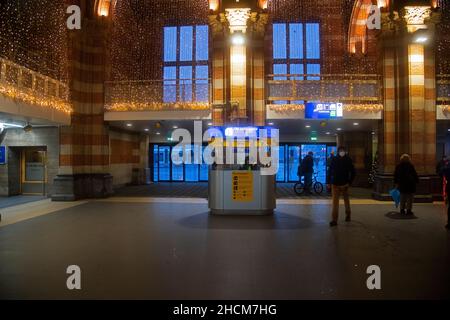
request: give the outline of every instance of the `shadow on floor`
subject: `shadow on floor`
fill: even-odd
[[[206,182],[188,183],[164,182],[140,186],[127,186],[116,190],[116,196],[121,197],[157,197],[192,198],[208,198],[208,183]],[[294,184],[290,183],[277,183],[277,199],[328,199],[332,196],[326,192],[320,195],[315,194],[299,196],[294,192]],[[358,199],[371,199],[371,190],[363,188],[351,188],[351,198]]]
[[[402,214],[399,212],[392,212],[394,211],[387,213],[385,216],[388,218],[396,220],[412,220],[417,219],[419,218],[414,215],[408,215]]]
[[[211,215],[208,213],[203,213],[187,217],[180,220],[179,224],[185,227],[196,229],[212,229],[235,230],[285,230],[304,229],[312,227],[313,225],[312,221],[292,215],[276,211],[274,215],[260,216],[241,216],[243,215],[229,216]]]

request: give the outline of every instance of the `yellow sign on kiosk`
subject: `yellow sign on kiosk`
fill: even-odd
[[[242,202],[249,202],[253,201],[253,172],[234,171],[232,174],[232,197],[233,201]]]

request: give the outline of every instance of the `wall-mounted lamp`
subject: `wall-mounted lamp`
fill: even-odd
[[[240,46],[244,45],[246,40],[244,35],[241,33],[236,33],[232,35],[231,40],[232,44],[236,46]]]

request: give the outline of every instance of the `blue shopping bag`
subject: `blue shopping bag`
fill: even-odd
[[[392,189],[389,193],[391,196],[394,202],[395,202],[396,208],[398,208],[400,203],[400,191],[396,188],[394,189]]]

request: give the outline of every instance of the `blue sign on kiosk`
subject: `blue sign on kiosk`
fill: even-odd
[[[334,119],[343,117],[343,103],[325,103],[311,102],[306,104],[305,111],[305,119]]]
[[[6,146],[0,146],[0,165],[2,165],[6,164]]]

